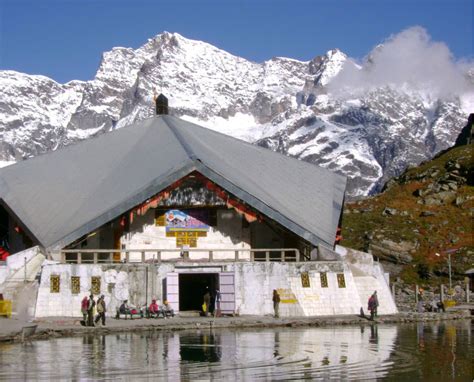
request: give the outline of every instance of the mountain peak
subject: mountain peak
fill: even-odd
[[[345,65],[356,65],[340,50],[332,49],[308,62],[278,56],[260,64],[238,57],[205,42],[185,38],[179,34],[166,31],[150,39],[138,49],[118,47],[104,53],[95,78],[90,81],[72,81],[62,85],[42,76],[34,76],[8,71],[0,71],[2,98],[0,105],[0,160],[15,160],[40,154],[154,115],[152,96],[157,90],[169,97],[170,114],[284,153],[331,169],[349,176],[348,196],[363,195],[379,188],[389,177],[399,174],[407,165],[418,163],[452,144],[457,136],[465,118],[458,101],[433,100],[428,106],[416,93],[407,93],[401,88],[398,93],[382,88],[348,99],[341,99],[329,93],[327,88]],[[472,97],[462,102],[467,106]]]

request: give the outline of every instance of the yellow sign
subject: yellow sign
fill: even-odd
[[[5,316],[8,318],[10,318],[12,313],[12,301],[10,300],[1,300],[0,303],[0,316]]]
[[[278,293],[280,296],[280,303],[287,304],[297,304],[298,302],[297,298],[296,297],[293,292],[289,289],[277,289]]]

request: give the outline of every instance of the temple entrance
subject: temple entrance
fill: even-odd
[[[213,300],[212,296],[215,296],[215,291],[219,288],[218,273],[179,273],[179,311],[202,311],[203,297],[206,292],[206,288],[208,288],[211,295],[211,303],[210,312],[213,308]]]
[[[198,312],[202,311],[203,297],[206,292],[206,287],[208,287],[211,294],[211,312],[214,307],[216,292],[218,289],[220,298],[218,302],[219,307],[222,314],[235,314],[235,281],[233,272],[207,273],[199,273],[185,272],[181,273],[173,272],[169,272],[163,282],[163,291],[164,299],[168,300],[175,312],[186,311],[194,311]]]

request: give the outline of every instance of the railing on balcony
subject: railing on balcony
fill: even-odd
[[[173,262],[254,262],[262,261],[265,262],[299,262],[303,260],[298,249],[294,248],[260,249],[240,249],[230,248],[219,249],[196,249],[192,248],[184,251],[180,249],[124,249],[120,250],[112,249],[88,249],[76,250],[70,249],[61,251],[61,263],[89,264],[112,263],[150,263]]]

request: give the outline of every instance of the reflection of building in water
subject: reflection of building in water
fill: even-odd
[[[172,336],[160,335],[153,340],[162,342],[165,350],[162,368],[176,377],[196,374],[195,363],[199,362],[199,370],[204,375],[208,373],[219,377],[219,373],[235,380],[251,380],[258,374],[259,378],[273,379],[279,373],[290,376],[292,372],[299,376],[304,372],[309,377],[348,378],[348,370],[356,368],[359,378],[369,379],[382,377],[389,371],[386,367],[380,371],[380,366],[388,361],[394,348],[398,328],[387,326],[363,328],[352,327],[297,329],[288,330],[224,331],[201,330],[197,332],[183,332]],[[147,347],[146,358],[159,358],[162,348]],[[171,359],[168,354],[174,354],[179,359]],[[137,349],[140,354],[144,351]]]
[[[347,378],[345,365],[352,367],[356,365],[360,373],[358,378],[363,374],[367,378],[383,377],[384,373],[376,372],[377,366],[388,360],[394,348],[397,335],[397,328],[388,326],[375,327],[371,331],[367,326],[364,331],[356,327],[318,328],[275,331],[260,331],[256,333],[237,333],[236,341],[239,345],[239,361],[248,365],[256,365],[263,362],[279,364],[283,371],[291,371],[293,361],[296,369],[301,370],[303,365],[310,375],[325,376],[332,379],[340,377]],[[245,379],[246,369],[236,373],[236,378]],[[274,369],[268,374],[274,377]]]
[[[7,269],[0,269],[1,281],[11,286],[9,275],[21,274],[26,256],[31,280],[41,271],[41,282],[36,303],[35,316],[80,316],[80,301],[86,293],[104,294],[110,316],[125,298],[135,305],[149,304],[152,298],[167,299],[176,312],[201,310],[203,294],[207,286],[214,295],[220,290],[219,308],[223,314],[264,315],[273,313],[272,292],[275,288],[281,295],[280,316],[297,316],[357,314],[375,289],[379,294],[379,314],[396,313],[386,275],[370,254],[337,248],[346,182],[345,177],[311,164],[252,145],[168,115],[159,115],[80,143],[0,169],[0,221],[14,255],[9,257]],[[41,265],[46,256],[58,262]],[[12,288],[4,288],[13,296]],[[209,307],[213,311],[215,297]]]

